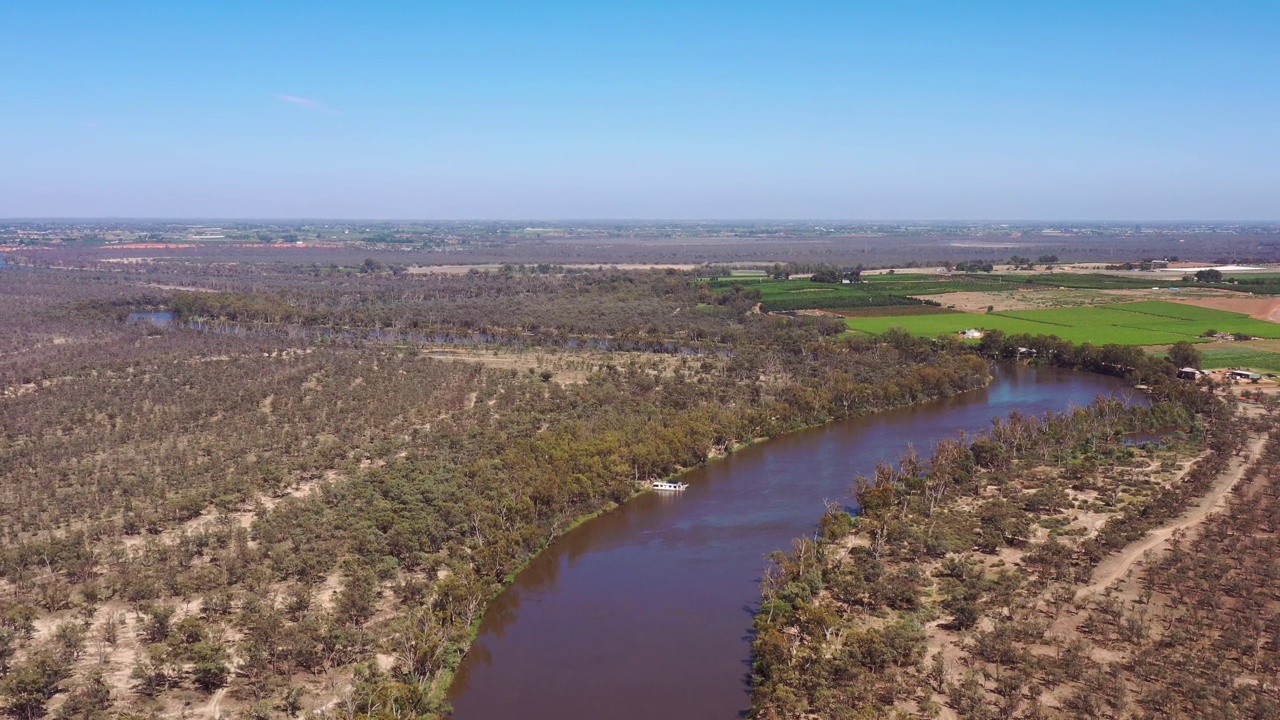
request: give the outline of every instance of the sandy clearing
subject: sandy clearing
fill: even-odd
[[[622,351],[596,350],[583,348],[548,350],[467,349],[455,346],[434,346],[421,349],[421,357],[450,362],[475,362],[491,368],[515,370],[522,372],[548,370],[553,373],[551,381],[564,385],[586,382],[597,368],[610,365],[620,366],[638,358],[650,372],[674,373],[686,359],[678,356]]]
[[[914,296],[920,299],[940,302],[945,306],[954,306],[956,310],[973,313],[985,313],[990,305],[995,311],[1026,310],[1082,306],[1113,303],[1116,299],[1096,290],[1062,289],[1040,286],[1033,286],[1001,291],[966,291],[932,295]]]
[[[323,484],[337,481],[341,477],[336,470],[331,469],[324,472],[321,477],[298,481],[283,493],[273,495],[264,493],[259,495],[251,502],[242,503],[242,509],[223,514],[213,507],[206,508],[199,516],[167,529],[158,534],[145,534],[128,535],[120,537],[120,543],[124,548],[131,549],[141,546],[149,540],[153,540],[158,544],[173,544],[182,534],[194,535],[202,529],[214,527],[225,518],[229,518],[232,523],[246,529],[250,528],[253,522],[260,514],[271,510],[282,500],[289,498],[303,498],[309,495]]]
[[[321,585],[316,591],[314,596],[313,601],[317,607],[326,608],[331,608],[334,596],[338,593],[341,588],[342,574],[338,571],[334,571],[329,574]]]
[[[1192,508],[1173,521],[1150,532],[1141,539],[1131,544],[1120,553],[1103,560],[1095,570],[1092,583],[1076,593],[1077,598],[1102,592],[1114,582],[1122,577],[1149,551],[1155,550],[1163,545],[1178,531],[1192,528],[1202,523],[1215,511],[1225,506],[1228,494],[1245,475],[1250,463],[1240,456],[1235,456],[1227,469],[1215,482],[1209,493]],[[1259,456],[1267,440],[1267,436],[1254,436],[1244,456],[1251,459]]]
[[[926,647],[924,657],[924,662],[932,662],[934,656],[938,653],[942,654],[944,671],[948,680],[964,666],[964,654],[960,647],[960,638],[957,633],[942,627],[945,619],[937,619],[926,624]],[[932,699],[939,704],[939,720],[956,720],[959,716],[947,703],[946,695],[934,694]]]
[[[219,291],[209,288],[191,287],[158,283],[140,283],[140,286],[157,288],[158,289],[185,292],[215,293]]]
[[[457,348],[430,348],[423,351],[422,356],[437,360],[455,362],[473,362],[492,368],[526,371],[552,370],[552,381],[562,385],[585,383],[590,375],[589,370],[569,367],[571,358],[588,359],[593,363],[605,362],[603,355],[591,355],[586,352],[574,355],[567,354],[533,353],[496,354],[491,351],[474,351]],[[469,400],[466,405],[468,409],[474,406],[474,400]]]
[[[1029,298],[1023,296],[1031,293],[1019,293],[1013,290],[994,292],[971,291],[947,293],[943,295],[928,295],[912,296],[918,299],[940,302],[945,306],[953,306],[957,311],[976,313],[985,312],[989,305],[1000,311],[1011,310],[1032,309],[1039,306],[1032,303]]]

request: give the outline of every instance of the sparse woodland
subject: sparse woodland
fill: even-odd
[[[881,342],[835,338],[833,320],[779,318],[753,313],[750,295],[711,296],[689,276],[671,273],[588,273],[560,276],[354,276],[334,280],[281,271],[235,273],[222,266],[200,276],[185,265],[172,275],[32,270],[1,271],[0,478],[0,705],[16,718],[283,717],[407,718],[439,711],[442,687],[470,641],[470,630],[506,577],[578,518],[621,503],[646,484],[748,441],[839,418],[954,394],[988,382],[988,361],[976,354],[900,335]],[[176,308],[181,320],[165,328],[123,321],[130,311]]]
[[[1127,407],[1113,401],[1046,418],[1010,417],[982,435],[942,442],[928,458],[909,452],[896,467],[885,465],[855,483],[858,517],[836,507],[823,517],[817,534],[778,554],[763,582],[763,599],[756,621],[753,716],[763,719],[921,717],[1004,718],[1273,718],[1280,712],[1276,678],[1280,660],[1275,535],[1278,447],[1275,437],[1238,487],[1229,510],[1206,521],[1194,542],[1175,532],[1172,551],[1142,561],[1118,583],[1087,587],[1100,562],[1182,513],[1223,478],[1244,473],[1248,445],[1260,443],[1274,425],[1273,415],[1238,413],[1233,400],[1161,381],[1153,389],[1151,407]],[[1129,433],[1160,434],[1160,441],[1136,447],[1124,440]]]

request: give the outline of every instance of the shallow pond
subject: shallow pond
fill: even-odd
[[[162,326],[166,326],[175,322],[177,318],[177,314],[172,311],[146,311],[142,312],[133,312],[128,315],[127,321],[133,323],[145,323]]]

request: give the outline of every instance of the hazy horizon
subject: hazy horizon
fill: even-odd
[[[1179,227],[1193,225],[1220,227],[1239,225],[1280,226],[1280,219],[1227,219],[1223,220],[1183,219],[1170,220],[1133,218],[1115,219],[1049,218],[981,218],[971,219],[903,218],[884,219],[803,217],[787,218],[686,218],[664,217],[637,218],[633,217],[489,217],[442,217],[438,218],[414,217],[330,217],[141,216],[86,216],[38,217],[0,216],[0,221],[18,223],[28,222],[71,223],[106,222],[112,223],[151,222],[185,223],[208,222],[237,223],[321,223],[344,224],[367,223],[390,224],[540,223],[627,224],[654,224],[713,225],[744,224],[748,225],[828,223],[846,225],[921,225],[942,227],[967,225],[988,227],[1006,225],[1038,226],[1069,225],[1080,227],[1111,227],[1133,225],[1160,227]]]
[[[558,3],[479,2],[462,4],[230,3],[211,5],[136,2],[121,6],[58,0],[0,8],[0,83],[11,110],[0,117],[0,217],[11,219],[170,219],[457,220],[716,218],[722,222],[865,218],[947,218],[954,222],[1255,223],[1280,219],[1280,138],[1277,132],[1280,6],[1176,2],[1025,4],[915,2],[902,4],[657,2],[635,7],[584,7]]]

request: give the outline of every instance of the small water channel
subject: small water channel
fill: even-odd
[[[127,321],[131,323],[138,323],[149,324],[159,326],[169,326],[177,321],[177,314],[172,311],[144,311],[128,313]]]
[[[934,443],[961,430],[976,432],[1015,409],[1034,415],[1090,403],[1098,394],[1134,393],[1121,380],[1050,368],[1004,367],[991,387],[955,398],[815,428],[747,448],[685,476],[691,487],[682,493],[650,493],[565,535],[535,560],[487,610],[478,639],[462,665],[451,692],[455,720],[518,718],[525,720],[699,720],[740,717],[749,707],[750,625],[767,554],[812,531],[827,499],[847,503],[854,476],[871,472],[878,460],[894,460],[911,442],[923,453]]]

